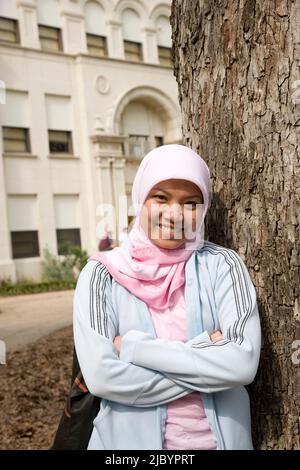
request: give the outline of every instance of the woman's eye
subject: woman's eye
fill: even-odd
[[[162,195],[155,195],[154,198],[160,201],[166,201],[166,197]]]
[[[189,210],[191,210],[192,208],[192,210],[196,209],[197,205],[197,202],[192,201],[190,202],[185,203],[186,208]]]

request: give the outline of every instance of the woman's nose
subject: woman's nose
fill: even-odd
[[[168,221],[170,225],[171,224],[177,224],[182,223],[183,219],[183,212],[181,206],[178,204],[171,204],[173,205],[169,205],[164,209],[163,216],[164,220]]]

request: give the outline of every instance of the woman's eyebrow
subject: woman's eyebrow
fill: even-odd
[[[153,187],[152,192],[160,191],[163,192],[169,196],[171,196],[169,195],[171,194],[166,191],[160,188],[154,188]]]
[[[169,196],[173,195],[167,191],[157,187],[152,190],[152,192],[160,191],[164,193]],[[185,197],[184,199],[195,198],[203,199],[201,198],[203,197],[199,194],[193,194],[195,195],[190,195]]]

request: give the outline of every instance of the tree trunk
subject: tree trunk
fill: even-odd
[[[229,0],[173,0],[171,20],[173,35],[174,72],[178,83],[180,104],[182,110],[184,143],[200,153],[208,164],[211,171],[214,196],[206,221],[206,238],[222,245],[235,249],[245,261],[256,289],[263,331],[263,346],[259,370],[255,382],[250,387],[253,421],[253,436],[255,449],[300,449],[299,435],[300,361],[300,245],[299,241],[300,195],[300,0]]]

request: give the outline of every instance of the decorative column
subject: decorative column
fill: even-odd
[[[105,135],[98,131],[91,137],[94,147],[94,153],[96,161],[96,178],[98,186],[98,194],[97,215],[102,217],[100,224],[100,231],[104,233],[106,224],[113,232],[114,238],[118,241],[118,235],[123,227],[127,226],[127,212],[124,206],[124,198],[126,198],[125,181],[125,158],[123,152],[125,136]]]
[[[143,29],[144,37],[144,46],[143,50],[144,54],[144,62],[148,63],[159,64],[158,50],[157,43],[157,30],[153,28],[146,27]]]
[[[117,218],[117,222],[118,234],[122,232],[123,228],[127,227],[128,223],[128,212],[126,191],[125,180],[125,166],[126,160],[123,156],[123,158],[115,158],[112,164],[112,169],[114,189]]]
[[[38,48],[40,47],[38,31],[38,25],[36,5],[34,1],[30,0],[18,0],[17,5],[19,12],[19,17],[20,19],[19,24],[20,38],[22,46],[32,48]]]
[[[75,54],[83,53],[87,53],[86,37],[85,32],[84,15],[67,11],[61,11],[62,23],[62,28],[64,49],[66,53]]]
[[[16,271],[15,264],[12,258],[11,247],[10,233],[8,221],[7,203],[7,199],[5,179],[5,172],[3,159],[2,155],[3,151],[1,143],[2,141],[1,128],[0,131],[0,198],[0,221],[1,219],[0,228],[0,279],[10,278],[12,282],[16,282]]]
[[[108,38],[107,36],[108,44],[108,52],[110,57],[124,60],[123,34],[122,33],[122,24],[121,22],[110,20],[112,21],[107,22],[108,30]]]

